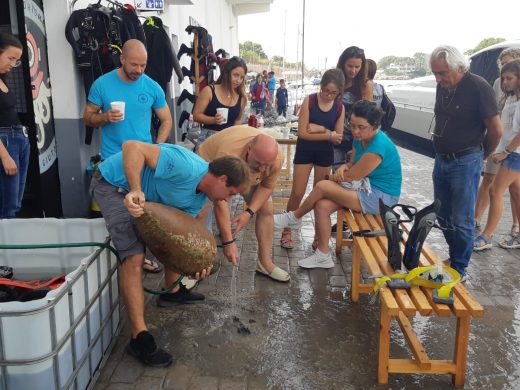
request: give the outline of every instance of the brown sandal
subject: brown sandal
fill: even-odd
[[[294,245],[293,241],[292,240],[292,232],[290,228],[285,228],[282,233],[280,243],[282,248],[289,249],[293,249]]]

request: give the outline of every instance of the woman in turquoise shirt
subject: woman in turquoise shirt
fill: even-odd
[[[332,268],[334,264],[329,249],[329,243],[331,228],[330,215],[339,209],[346,208],[366,214],[379,214],[379,198],[387,205],[392,206],[398,202],[401,190],[402,178],[402,173],[399,155],[396,147],[386,134],[379,129],[383,112],[374,102],[360,100],[353,105],[350,121],[350,126],[354,139],[352,156],[349,162],[339,167],[329,180],[319,181],[299,208],[294,211],[274,215],[275,228],[281,228],[286,227],[297,228],[301,227],[301,219],[305,214],[314,209],[316,224],[316,235],[318,239],[318,245],[316,251],[310,256],[298,261],[299,266],[306,268]]]

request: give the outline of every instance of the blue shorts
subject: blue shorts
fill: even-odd
[[[311,164],[322,167],[328,167],[332,165],[334,157],[333,146],[329,141],[310,141],[299,139],[298,138],[293,163],[296,164]]]
[[[520,153],[513,152],[507,156],[502,162],[502,165],[512,170],[513,171],[520,172]]]
[[[363,190],[357,191],[358,196],[361,206],[363,214],[371,214],[378,215],[380,214],[379,205],[379,199],[383,200],[384,204],[390,207],[396,204],[399,200],[399,196],[395,196],[387,194],[380,190],[373,188],[370,194],[368,192]]]

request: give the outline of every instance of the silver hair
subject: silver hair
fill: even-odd
[[[500,70],[502,66],[501,63],[501,59],[506,56],[510,56],[512,59],[516,59],[520,58],[520,48],[514,48],[510,47],[512,48],[507,48],[503,50],[500,54],[497,59],[497,64]]]
[[[465,72],[469,70],[469,63],[466,57],[458,51],[455,47],[447,45],[439,46],[432,51],[430,58],[430,63],[435,60],[445,60],[450,70],[461,70]]]

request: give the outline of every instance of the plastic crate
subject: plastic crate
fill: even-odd
[[[42,249],[0,249],[0,265],[13,266],[15,279],[45,279],[52,276],[66,275],[66,282],[56,289],[49,292],[45,298],[28,302],[12,302],[0,303],[0,389],[46,389],[85,389],[91,385],[101,365],[110,352],[120,329],[120,312],[117,258],[108,248],[85,247]],[[24,219],[0,220],[0,245],[29,244],[44,244],[94,242],[109,243],[103,219],[49,219]]]

